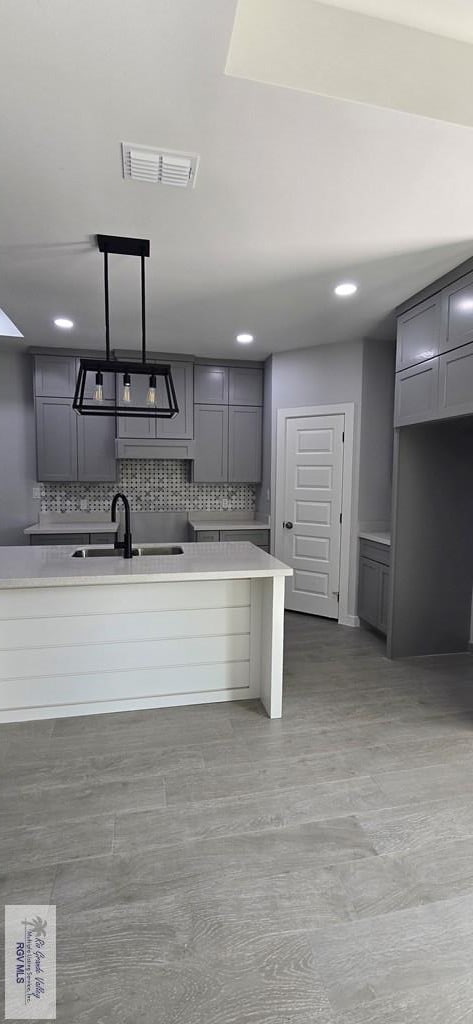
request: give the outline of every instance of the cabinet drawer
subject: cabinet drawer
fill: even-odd
[[[473,343],[442,355],[440,359],[439,382],[439,416],[443,417],[469,415],[473,414]]]
[[[395,426],[402,426],[435,419],[438,415],[439,358],[437,357],[407,370],[400,371],[396,374],[395,393]]]
[[[264,530],[230,530],[226,531],[220,531],[220,540],[224,542],[248,542],[260,547],[267,547],[269,544],[269,532]]]
[[[89,544],[89,534],[72,534],[39,534],[31,535],[31,542],[33,546],[64,545],[72,545],[83,546]]]
[[[220,534],[218,530],[214,531],[202,531],[198,530],[195,535],[195,541],[198,543],[203,542],[214,543],[218,543],[220,540]]]
[[[397,336],[397,354],[396,367],[398,371],[432,358],[439,354],[440,344],[442,299],[440,292],[404,314],[398,319]]]
[[[389,566],[391,561],[391,546],[379,544],[372,541],[361,539],[360,542],[360,557],[368,558],[384,565]]]

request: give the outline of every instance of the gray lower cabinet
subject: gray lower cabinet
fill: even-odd
[[[262,447],[262,408],[247,406],[230,406],[229,415],[228,478],[230,482],[253,483],[261,482]]]
[[[398,319],[397,342],[397,358],[396,367],[398,371],[422,362],[439,354],[441,322],[443,305],[441,295],[437,294],[405,313]]]
[[[360,620],[370,625],[383,634],[387,633],[389,602],[390,561],[390,550],[388,546],[362,540],[360,547],[358,606],[358,613]]]
[[[30,535],[30,545],[35,546],[60,545],[71,545],[82,546],[90,544],[103,545],[108,545],[113,544],[115,535],[111,533],[90,534],[86,533],[80,534],[62,534],[34,534]]]
[[[228,405],[212,405],[203,404],[194,406],[195,454],[193,468],[193,482],[220,483],[228,481],[228,434],[229,412]]]
[[[205,542],[209,543],[226,542],[244,542],[251,543],[260,548],[268,552],[270,539],[269,530],[240,530],[236,531],[228,530],[203,531],[199,530],[194,530],[194,541],[197,543]]]
[[[439,356],[439,405],[438,416],[443,417],[469,415],[473,414],[473,344],[469,344]]]
[[[50,398],[38,397],[36,403],[37,476],[39,481],[49,482],[92,481],[112,481],[116,479],[115,440],[115,417],[80,417],[72,408],[71,398]]]
[[[395,426],[403,426],[438,418],[439,358],[437,357],[397,373],[395,385]]]

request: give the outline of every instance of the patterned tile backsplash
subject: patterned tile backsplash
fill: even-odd
[[[118,489],[123,490],[129,499],[133,510],[146,512],[161,511],[220,511],[224,499],[228,501],[227,511],[253,511],[255,507],[255,486],[239,484],[195,484],[190,481],[190,464],[182,460],[121,460],[118,464],[117,483],[41,483],[41,512],[72,512],[81,510],[81,502],[87,501],[87,511],[104,512],[109,510],[112,498]]]

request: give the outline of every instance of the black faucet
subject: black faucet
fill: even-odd
[[[119,500],[121,500],[125,511],[125,529],[123,542],[118,540],[118,531],[115,536],[114,545],[114,549],[123,549],[123,558],[128,559],[133,558],[132,539],[130,521],[130,506],[127,498],[123,493],[119,492],[113,497],[111,508],[111,518],[112,522],[116,523],[116,508]]]

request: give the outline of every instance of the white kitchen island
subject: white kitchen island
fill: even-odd
[[[77,558],[71,557],[77,546],[0,547],[0,722],[6,722],[174,706],[259,697],[271,719],[281,717],[284,601],[284,580],[293,570],[249,543],[181,544],[182,554],[149,555],[126,560],[120,556]]]

